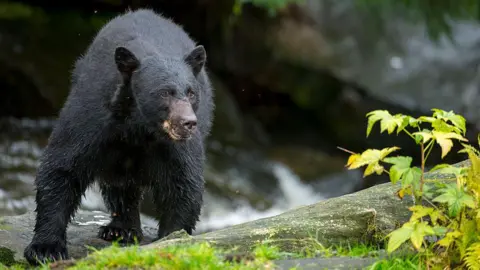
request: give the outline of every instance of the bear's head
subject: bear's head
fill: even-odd
[[[138,59],[133,52],[124,47],[117,47],[115,51],[115,63],[122,76],[124,91],[129,91],[132,96],[132,110],[131,116],[136,118],[135,123],[142,122],[152,130],[168,135],[168,138],[178,141],[190,139],[197,130],[197,118],[196,114],[201,96],[201,86],[197,77],[206,63],[206,52],[203,46],[199,45],[182,57],[178,58],[164,57],[158,54],[154,54]]]

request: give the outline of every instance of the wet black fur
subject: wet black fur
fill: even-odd
[[[201,208],[204,185],[203,172],[205,156],[204,142],[210,131],[214,106],[212,88],[204,67],[205,57],[203,47],[197,46],[179,26],[149,10],[128,11],[113,19],[100,30],[85,54],[76,62],[72,76],[71,89],[42,157],[36,178],[36,222],[32,242],[26,248],[24,254],[27,260],[33,264],[46,259],[68,258],[66,227],[75,213],[88,186],[98,179],[106,205],[113,214],[111,223],[99,229],[99,237],[109,241],[121,236],[127,243],[142,237],[139,216],[139,204],[144,190],[150,188],[154,192],[159,222],[158,237],[163,237],[178,229],[184,229],[191,234],[198,220]],[[172,141],[161,128],[162,121],[168,116],[169,103],[165,101],[165,91],[173,98],[187,98],[187,91],[195,92],[195,99],[190,99],[198,120],[198,130],[189,141]]]

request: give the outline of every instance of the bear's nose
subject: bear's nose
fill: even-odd
[[[197,123],[196,117],[190,117],[186,119],[183,119],[181,123],[183,127],[189,130],[193,130],[196,127]]]

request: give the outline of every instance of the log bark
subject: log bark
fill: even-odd
[[[326,200],[310,205],[297,208],[276,216],[261,219],[198,235],[192,237],[178,232],[167,238],[144,246],[148,248],[157,248],[175,244],[207,241],[217,247],[224,248],[231,248],[236,247],[237,252],[247,252],[252,250],[256,245],[265,240],[287,252],[297,252],[307,248],[318,247],[319,243],[325,246],[336,245],[343,243],[359,243],[384,244],[385,236],[410,218],[410,212],[407,208],[413,205],[413,200],[407,196],[401,199],[395,194],[401,186],[397,184],[385,183],[354,193]],[[440,181],[450,181],[455,179],[453,175],[434,173],[425,173],[425,180],[436,179]],[[469,160],[454,164],[454,166],[469,166]]]
[[[223,248],[231,248],[236,247],[239,252],[251,251],[258,243],[265,240],[277,246],[283,251],[294,252],[320,244],[327,246],[334,244],[360,242],[379,243],[383,241],[384,236],[409,219],[410,215],[408,208],[412,204],[412,200],[406,197],[401,201],[395,194],[399,186],[386,183],[355,193],[319,202],[315,204],[296,208],[282,214],[245,223],[191,237],[184,234],[173,234],[169,239],[151,243],[144,247],[160,247],[175,244],[207,241],[215,246]]]

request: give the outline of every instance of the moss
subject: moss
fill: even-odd
[[[15,257],[14,259],[15,252],[5,247],[0,247],[0,263],[7,266],[11,266],[11,265],[15,264]]]
[[[228,252],[227,251],[214,248],[207,242],[189,245],[180,244],[159,249],[143,249],[138,246],[134,246],[122,248],[115,244],[108,248],[100,250],[96,250],[84,259],[78,261],[72,266],[65,269],[89,269],[93,268],[100,269],[123,268],[160,269],[265,269],[272,265],[271,259],[279,258],[279,251],[273,247],[262,246],[254,250],[253,256],[240,259],[236,261],[226,260],[224,255]]]
[[[400,264],[413,258],[410,254],[393,257],[386,259],[381,257],[382,253],[378,246],[359,243],[346,243],[325,247],[313,238],[295,240],[304,242],[296,252],[283,252],[278,241],[259,241],[251,252],[240,252],[234,248],[227,249],[217,248],[206,242],[191,244],[182,243],[160,248],[143,248],[139,246],[132,246],[123,248],[116,244],[100,250],[93,249],[88,257],[78,260],[68,260],[42,265],[39,269],[171,269],[271,269],[275,264],[275,260],[294,259],[321,257],[371,257],[378,258],[380,263],[373,269],[384,269],[377,266]],[[28,269],[26,265],[15,263],[12,256],[11,266],[7,267],[0,265],[0,269]],[[305,245],[307,241],[309,245]]]

